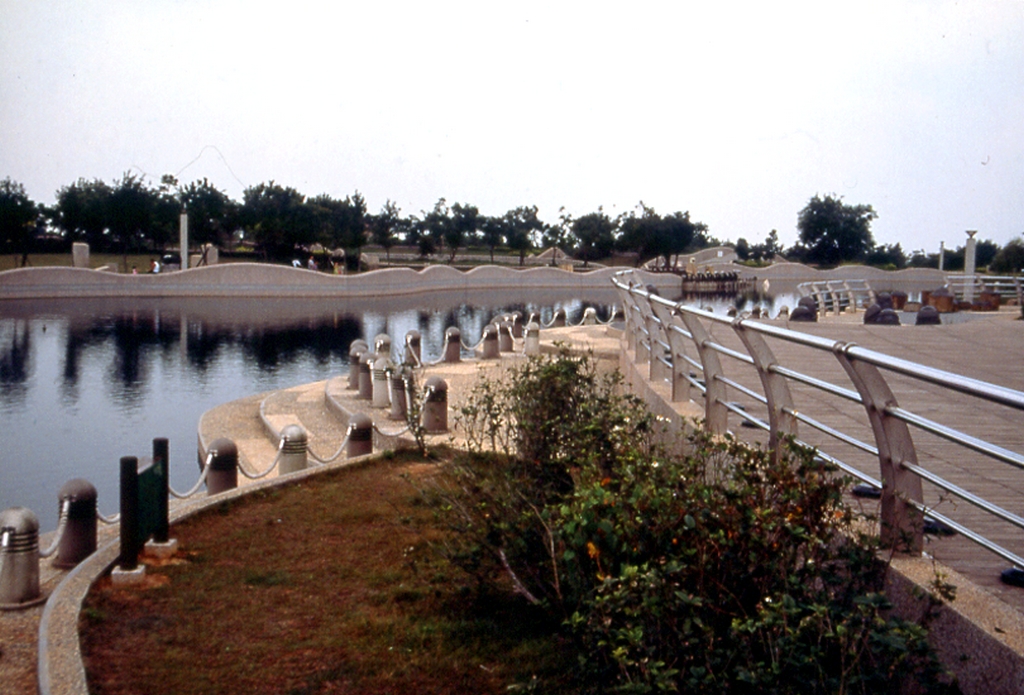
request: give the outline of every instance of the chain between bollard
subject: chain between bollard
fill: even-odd
[[[460,343],[467,351],[474,352],[482,345],[487,335],[482,336],[479,342],[474,346],[470,346],[462,339],[460,334]]]
[[[187,493],[179,493],[168,485],[168,490],[171,495],[178,499],[186,499],[197,493],[206,481],[213,460],[216,455],[216,451],[212,449],[208,454],[199,478],[195,485]]]
[[[281,437],[275,457],[267,469],[260,473],[256,474],[251,474],[245,470],[244,466],[238,465],[237,467],[245,477],[251,480],[257,480],[265,477],[271,473],[277,466],[283,453],[283,449],[287,439]]]
[[[330,457],[326,458],[322,458],[317,455],[307,443],[307,452],[317,465],[322,465],[331,463],[338,459],[344,451],[349,441],[350,435],[354,428],[351,424],[350,424],[343,440],[337,451]]]
[[[373,429],[379,434],[385,437],[397,437],[408,432],[412,428],[408,424],[398,430],[392,432],[388,432],[381,430],[377,424],[373,422]]]
[[[40,558],[47,558],[53,555],[57,550],[60,542],[67,526],[72,499],[66,497],[62,502],[60,511],[58,527],[53,540],[49,548],[39,551]]]
[[[105,516],[97,510],[97,519],[102,523],[110,525],[119,523],[120,519],[120,513],[117,513],[109,517]]]

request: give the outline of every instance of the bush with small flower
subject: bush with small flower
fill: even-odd
[[[562,351],[553,357],[532,358],[503,380],[481,383],[456,421],[466,432],[471,449],[450,467],[431,491],[448,534],[444,550],[450,560],[474,575],[482,586],[511,590],[554,615],[578,644],[581,675],[598,692],[776,693],[893,692],[913,682],[919,692],[956,692],[927,643],[926,627],[894,618],[882,590],[887,566],[878,560],[876,540],[859,531],[858,517],[841,496],[848,481],[808,450],[789,444],[777,453],[699,432],[691,435],[687,455],[672,458],[656,445],[656,423],[639,400],[620,393],[618,377],[598,375],[591,358]]]

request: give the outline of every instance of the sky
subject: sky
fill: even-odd
[[[57,190],[82,178],[112,182],[131,171],[155,185],[168,173],[185,183],[205,178],[239,202],[245,188],[273,180],[310,196],[363,194],[371,213],[392,199],[406,216],[431,210],[441,196],[495,216],[520,205],[537,205],[541,219],[556,223],[561,209],[576,217],[601,209],[613,217],[644,204],[663,214],[686,210],[720,240],[761,242],[773,228],[786,246],[797,241],[797,214],[814,195],[837,195],[851,205],[871,204],[878,215],[871,227],[877,244],[900,243],[906,252],[961,246],[969,229],[1001,245],[1024,232],[1024,0],[764,2],[532,2],[368,2],[131,0],[0,0],[0,175],[22,183],[32,200],[53,204]]]

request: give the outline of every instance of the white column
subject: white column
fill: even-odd
[[[188,216],[186,212],[182,212],[180,216],[180,239],[179,237],[180,246],[181,270],[188,269],[189,265],[188,229]]]
[[[965,251],[965,267],[966,283],[964,289],[964,301],[973,302],[974,296],[974,277],[976,270],[976,245],[975,236],[978,230],[966,230],[968,238]]]

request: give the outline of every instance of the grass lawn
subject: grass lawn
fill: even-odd
[[[439,532],[431,526],[432,510],[421,502],[414,480],[437,473],[438,465],[405,453],[358,469],[341,471],[225,504],[171,528],[181,547],[176,559],[148,565],[146,582],[138,587],[114,588],[107,577],[95,584],[81,613],[81,639],[90,690],[94,695],[116,693],[417,693],[505,693],[537,687],[546,692],[576,693],[573,652],[553,627],[511,595],[477,599],[466,577],[433,552],[430,545]]]

